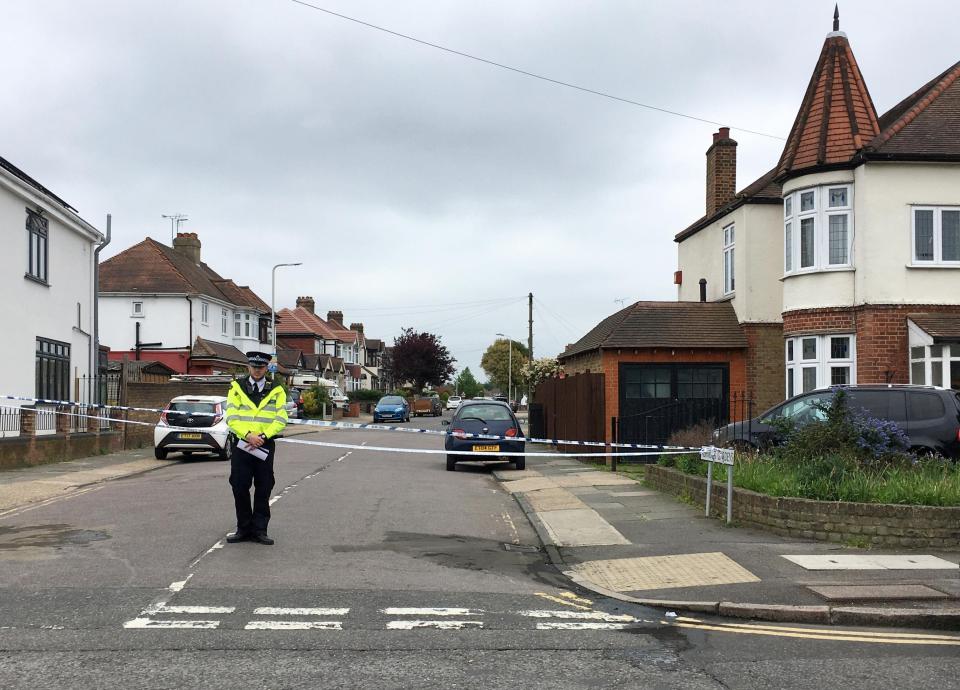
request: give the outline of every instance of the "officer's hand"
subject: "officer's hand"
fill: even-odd
[[[245,438],[246,441],[255,448],[258,448],[263,445],[264,441],[259,435],[255,435],[251,432],[248,432]]]

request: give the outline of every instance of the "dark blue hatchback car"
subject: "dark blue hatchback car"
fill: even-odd
[[[396,421],[409,421],[410,417],[410,409],[406,399],[400,396],[385,396],[378,401],[373,413],[373,419],[374,423],[378,423],[389,420]]]
[[[514,463],[517,470],[525,469],[525,456],[502,458],[500,453],[515,452],[525,452],[525,443],[523,434],[519,421],[506,403],[490,400],[472,400],[461,403],[450,421],[444,420],[442,424],[451,426],[450,433],[446,436],[445,447],[446,451],[472,451],[475,456],[447,454],[446,465],[448,471],[454,471],[457,461],[498,460]],[[466,434],[479,434],[502,437],[502,440],[470,438]]]

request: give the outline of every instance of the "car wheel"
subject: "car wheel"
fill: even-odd
[[[446,467],[447,471],[455,471],[456,465],[457,459],[456,461],[456,456],[448,455],[446,457]]]
[[[167,458],[168,452],[167,450],[159,448],[155,448],[155,459],[162,460]]]
[[[233,443],[232,439],[228,435],[224,448],[217,452],[217,455],[220,460],[229,460],[232,454],[233,448]]]
[[[514,458],[514,465],[516,470],[525,470],[525,457]]]

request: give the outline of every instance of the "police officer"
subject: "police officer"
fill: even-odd
[[[234,496],[237,520],[237,531],[227,536],[227,542],[255,541],[261,544],[272,545],[275,541],[268,536],[267,529],[270,516],[269,498],[275,482],[273,468],[276,436],[281,433],[287,423],[286,396],[284,388],[271,378],[266,377],[267,366],[271,358],[267,353],[252,351],[247,353],[249,376],[242,376],[231,382],[227,398],[226,419],[234,439],[234,447],[231,457],[230,482]],[[251,482],[254,486],[253,508],[250,502]]]

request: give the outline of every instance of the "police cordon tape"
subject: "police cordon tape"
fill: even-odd
[[[323,427],[396,432],[446,436],[454,436],[461,439],[471,439],[509,441],[518,439],[513,437],[471,433],[454,433],[450,431],[435,430],[368,423],[353,423],[316,420],[290,419],[288,424]],[[524,438],[525,443],[608,448],[624,448],[655,451],[699,452],[699,447],[647,444],[641,444],[538,438]],[[0,395],[0,399],[14,400],[44,405],[71,406],[89,409],[101,409],[155,413],[180,414],[186,413],[153,408],[147,408],[112,405],[89,404],[60,400],[42,399],[20,396]],[[192,413],[197,417],[205,413]],[[51,413],[61,413],[60,411],[50,410]]]
[[[286,438],[281,436],[276,438],[276,442],[346,449],[381,452],[419,454],[465,455],[481,458],[485,454],[478,451],[466,450],[462,451],[452,450],[404,448],[337,443]],[[632,457],[662,455],[688,454],[692,452],[699,452],[701,448],[692,448],[687,450],[643,451],[620,453],[611,452],[567,453],[537,452],[492,452],[488,454],[492,457]],[[47,414],[56,414],[72,417],[100,420],[133,425],[156,427],[156,423],[69,412],[59,410],[55,411],[51,410]],[[198,427],[180,427],[167,424],[165,428],[174,431],[196,432]],[[16,406],[0,405],[0,410],[18,410],[22,408]],[[515,441],[526,439],[514,437],[508,440]]]

